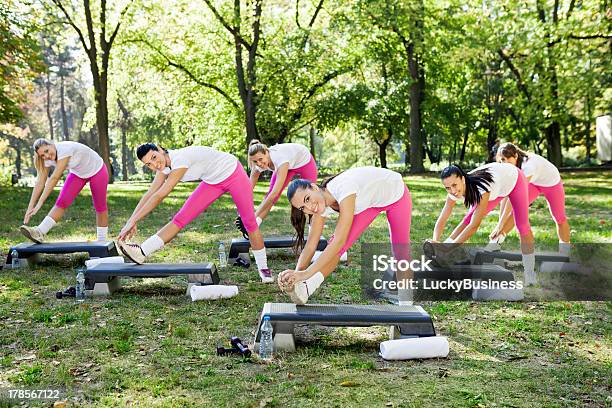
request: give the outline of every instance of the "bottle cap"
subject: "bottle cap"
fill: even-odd
[[[265,322],[266,320],[269,321],[270,320],[270,316],[266,315],[265,315],[263,319]]]

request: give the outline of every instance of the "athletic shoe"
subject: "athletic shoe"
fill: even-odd
[[[272,283],[274,282],[274,278],[270,269],[268,268],[264,268],[266,269],[261,269],[258,271],[261,279],[263,283]]]
[[[122,253],[133,262],[137,264],[144,264],[146,257],[142,250],[141,246],[137,244],[131,243],[127,243],[119,241],[118,245]]]
[[[492,252],[501,251],[501,247],[500,243],[494,241],[490,241],[484,248],[485,251]]]
[[[24,225],[23,224],[20,228],[20,232],[26,237],[30,240],[36,243],[40,244],[44,242],[45,234],[42,233],[38,228],[39,227],[31,227]]]
[[[287,293],[292,301],[297,305],[303,305],[307,303],[309,296],[308,288],[306,282],[302,281],[304,282],[299,282],[295,284],[293,290],[288,292]]]

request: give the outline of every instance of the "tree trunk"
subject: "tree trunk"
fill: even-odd
[[[54,129],[53,120],[51,112],[51,89],[50,72],[51,71],[47,70],[47,76],[45,86],[46,84],[46,112],[48,120],[49,126],[49,131],[50,139],[54,141]]]
[[[127,133],[129,121],[129,114],[127,110],[124,105],[118,97],[117,99],[117,103],[122,115],[119,125],[121,132],[121,159],[122,163],[121,167],[122,171],[122,180],[127,182],[128,178],[128,169],[127,165],[128,159]]]
[[[465,159],[465,156],[466,148],[469,136],[469,129],[466,125],[464,136],[460,154],[459,161],[461,163],[463,163]]]
[[[379,150],[380,166],[383,168],[387,168],[387,157],[386,150],[392,138],[393,133],[392,129],[387,128],[386,132],[385,137],[381,143],[379,143],[376,139],[375,141],[379,148]]]
[[[545,133],[548,146],[547,153],[548,160],[556,166],[561,167],[562,166],[561,143],[560,127],[559,122],[555,120],[545,129]]]
[[[69,140],[69,133],[68,128],[67,117],[65,107],[65,97],[64,78],[63,74],[60,78],[60,107],[61,111],[62,123],[63,136],[64,140]]]
[[[312,156],[316,161],[316,132],[315,128],[311,126],[309,130],[309,140],[310,152]]]
[[[590,166],[591,162],[591,140],[590,136],[591,120],[591,107],[590,96],[587,91],[585,106],[586,112],[586,116],[584,124],[585,126],[585,133],[586,155],[586,161]]]

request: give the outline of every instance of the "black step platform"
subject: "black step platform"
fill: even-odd
[[[99,258],[119,255],[113,241],[93,241],[91,242],[58,242],[37,244],[35,243],[21,243],[10,248],[6,262],[7,266],[12,264],[12,252],[17,250],[18,259],[27,259],[32,258],[39,254],[62,254],[87,252],[91,258]]]
[[[219,278],[216,266],[212,263],[158,264],[146,264],[140,265],[132,263],[100,263],[92,268],[85,270],[85,282],[86,290],[90,290],[92,295],[110,295],[114,291],[120,287],[120,277],[146,278],[161,278],[176,275],[187,275],[188,283],[187,294],[191,286],[196,285],[211,285],[219,283]]]
[[[250,247],[250,242],[248,239],[240,238],[238,239],[232,239],[228,257],[230,263],[235,261],[242,254],[246,254],[247,258]],[[295,242],[293,236],[278,236],[276,237],[268,237],[264,239],[264,242],[266,249],[275,248],[292,248]],[[321,251],[325,249],[327,245],[327,241],[325,238],[321,237],[317,246],[317,250]]]
[[[479,265],[496,262],[496,260],[517,261],[522,261],[522,253],[519,251],[498,251],[476,250],[470,253],[473,257],[473,265]],[[542,252],[540,253],[535,253],[536,262],[569,262],[569,257],[560,254],[555,252]]]
[[[261,334],[261,326],[265,315],[269,316],[273,327],[274,345],[276,351],[284,350],[289,351],[295,350],[294,329],[295,324],[311,324],[327,326],[347,326],[352,327],[381,326],[392,326],[399,330],[400,335],[404,337],[428,337],[436,335],[431,317],[419,306],[373,305],[314,304],[309,304],[300,306],[290,303],[265,303],[259,321],[254,343],[257,350]]]

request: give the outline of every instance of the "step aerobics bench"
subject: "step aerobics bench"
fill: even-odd
[[[36,264],[39,254],[62,254],[88,252],[90,258],[98,258],[114,256],[118,255],[117,249],[113,241],[93,241],[91,242],[58,242],[37,244],[29,242],[19,244],[10,248],[9,253],[6,260],[6,264],[10,266],[12,263],[12,253],[16,250],[18,257],[20,267],[26,260],[28,264]]]
[[[299,306],[291,303],[265,303],[259,321],[254,343],[255,350],[258,350],[264,316],[269,316],[273,327],[274,345],[275,351],[295,351],[294,326],[298,324],[310,324],[328,326],[343,326],[356,327],[379,326],[391,326],[395,337],[398,332],[401,337],[426,337],[435,336],[435,330],[431,317],[419,306],[373,305],[312,304]]]
[[[215,265],[211,263],[196,263],[174,264],[155,263],[139,265],[132,263],[100,263],[92,268],[85,270],[85,286],[88,294],[95,295],[110,295],[116,290],[120,288],[120,277],[147,278],[160,278],[177,275],[186,275],[188,280],[187,295],[192,285],[213,285],[219,283],[219,276]]]

